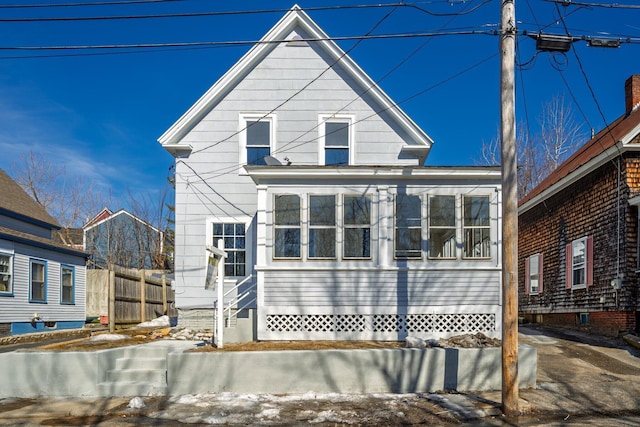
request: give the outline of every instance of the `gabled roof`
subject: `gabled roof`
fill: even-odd
[[[0,238],[45,249],[52,250],[57,252],[80,257],[87,258],[88,254],[82,251],[73,249],[73,248],[58,242],[54,240],[45,238],[3,227],[0,226]]]
[[[130,213],[124,209],[120,209],[120,210],[116,212],[109,215],[104,216],[103,215],[101,219],[93,221],[89,223],[83,227],[85,232],[102,224],[108,221],[114,220],[122,215],[128,216],[132,219],[155,231],[155,232],[160,233],[161,231],[157,228],[145,221]],[[101,211],[101,214],[104,213],[106,208]],[[99,215],[93,218],[97,218],[100,214]]]
[[[314,43],[321,48],[343,68],[347,74],[367,90],[367,94],[380,104],[381,108],[393,118],[398,124],[413,139],[413,143],[406,145],[402,150],[414,154],[424,161],[433,142],[431,138],[397,106],[367,74],[296,4],[279,22],[230,69],[177,121],[158,139],[164,148],[174,155],[181,151],[190,151],[191,147],[186,144],[180,144],[181,139],[199,122],[211,111],[228,91],[237,84],[272,51],[275,42],[288,40],[287,37],[298,27],[310,36]]]
[[[101,211],[92,218],[87,221],[83,227],[84,228],[88,227],[108,217],[114,213],[109,209],[110,208],[104,207]]]
[[[588,141],[570,157],[556,168],[552,173],[520,200],[519,207],[521,213],[574,182],[605,162],[627,150],[634,149],[640,149],[640,144],[633,143],[633,139],[640,133],[640,107],[627,114],[623,115]]]
[[[12,178],[8,176],[4,170],[0,169],[0,213],[9,216],[38,225],[54,229],[60,228],[58,222],[47,212],[43,206],[38,203],[25,192]]]

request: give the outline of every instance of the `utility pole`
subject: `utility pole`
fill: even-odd
[[[514,0],[501,0],[501,31],[500,40],[501,62],[501,149],[502,171],[502,282],[503,303],[502,316],[503,320],[502,337],[502,410],[504,415],[508,417],[519,415],[518,363],[518,335],[517,312],[518,305],[517,274],[518,231],[517,216],[517,164],[515,118],[515,39],[517,34],[516,27]]]

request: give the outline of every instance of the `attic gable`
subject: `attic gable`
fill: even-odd
[[[0,212],[8,216],[16,217],[24,221],[30,222],[53,229],[60,228],[58,222],[47,212],[45,208],[29,196],[4,170],[0,169]]]
[[[377,104],[376,110],[384,112],[408,136],[407,145],[403,148],[404,152],[414,155],[424,161],[433,142],[430,137],[415,124],[380,88],[334,41],[304,12],[298,6],[294,6],[279,22],[230,69],[175,123],[158,139],[164,148],[174,155],[190,151],[192,147],[180,142],[216,105],[274,50],[279,43],[287,41],[287,46],[309,48],[308,40],[313,40],[314,47],[321,49],[330,62],[339,68],[363,90],[359,93],[364,93]]]

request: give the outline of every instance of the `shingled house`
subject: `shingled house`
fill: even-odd
[[[638,331],[639,246],[640,166],[640,75],[633,75],[625,83],[626,110],[624,114],[593,137],[519,202],[519,309],[522,317],[530,321],[553,325],[587,328],[595,332],[612,335],[625,331]]]
[[[61,228],[56,220],[48,214],[44,208],[30,197],[19,185],[0,168],[0,336],[5,335],[49,330],[79,328],[83,327],[85,320],[85,273],[86,254],[53,240],[53,233]]]

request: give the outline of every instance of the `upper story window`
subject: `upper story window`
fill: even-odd
[[[578,289],[587,287],[593,285],[593,238],[589,237],[584,237],[573,241],[566,246],[566,288],[571,289]]]
[[[343,258],[367,259],[371,258],[371,200],[370,196],[355,196],[345,195],[343,201],[343,225],[344,229]]]
[[[274,258],[290,258],[299,259],[301,256],[301,216],[300,212],[301,208],[300,197],[297,195],[275,195],[273,215],[274,232],[273,253]]]
[[[535,254],[525,259],[525,294],[538,294],[542,292],[543,288],[543,254]]]
[[[311,195],[309,198],[309,232],[308,255],[310,259],[316,258],[333,259],[336,257],[336,197],[333,195]]]
[[[30,302],[46,302],[46,261],[30,260],[30,275],[29,279],[30,289]]]
[[[471,196],[465,195],[463,198],[463,258],[487,258],[491,257],[491,241],[490,234],[491,230],[490,223],[490,200],[489,196]]]
[[[319,165],[332,165],[339,166],[351,164],[352,144],[352,129],[353,117],[346,115],[320,115],[319,120],[320,137],[319,140]]]
[[[9,254],[0,253],[0,294],[11,294],[13,290],[12,287],[12,264],[13,256]]]
[[[62,265],[61,268],[61,303],[66,304],[73,304],[75,299],[74,296],[75,292],[75,272],[74,267]]]
[[[419,195],[397,194],[395,198],[395,251],[394,253],[396,258],[421,258],[422,254],[422,203]]]
[[[221,239],[224,244],[224,249],[227,254],[225,261],[224,275],[230,277],[242,277],[246,275],[246,247],[245,224],[241,223],[213,223],[213,246],[218,248],[218,243]]]
[[[452,195],[434,195],[429,197],[429,258],[451,259],[456,258],[456,197]]]
[[[265,157],[270,156],[274,150],[275,144],[275,115],[245,114],[240,117],[240,165],[266,165]]]

